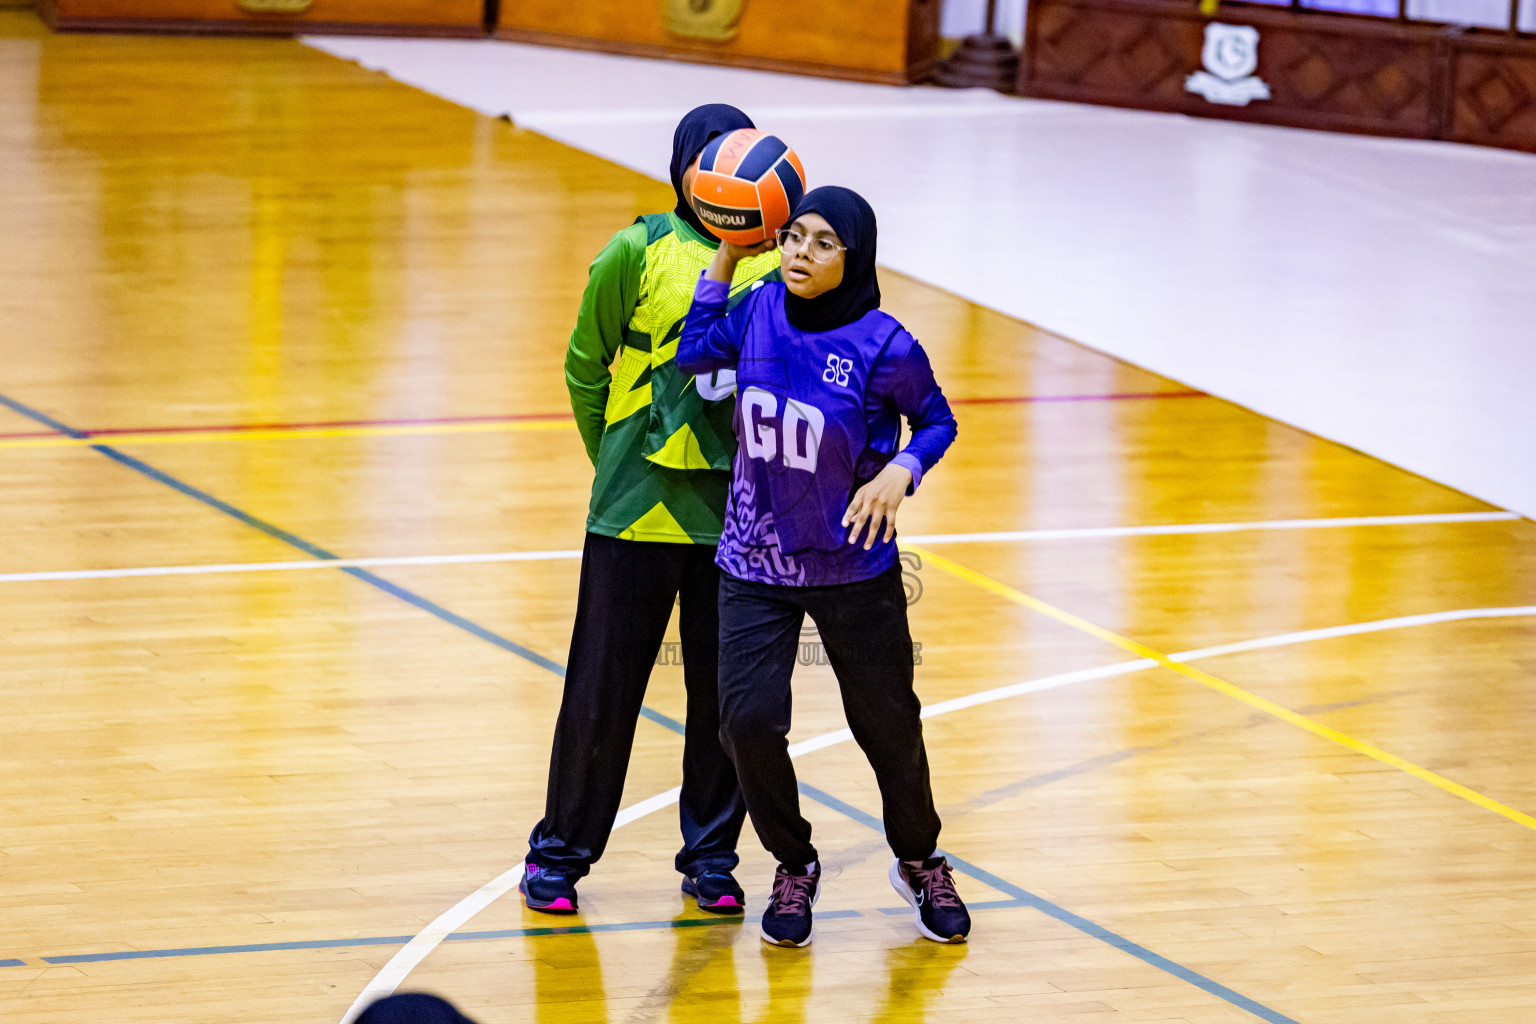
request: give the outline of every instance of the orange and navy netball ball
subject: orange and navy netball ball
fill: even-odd
[[[771,237],[788,222],[791,210],[798,204],[805,192],[805,171],[796,153],[777,137],[756,129],[739,129],[709,141],[701,153],[691,186],[697,216],[713,234],[726,241],[741,245],[753,245]]]

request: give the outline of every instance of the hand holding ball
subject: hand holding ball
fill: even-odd
[[[701,152],[691,186],[694,208],[699,218],[721,240],[742,246],[754,246],[770,239],[788,222],[791,211],[805,193],[805,172],[797,155],[781,139],[756,129],[740,129],[713,139]]]

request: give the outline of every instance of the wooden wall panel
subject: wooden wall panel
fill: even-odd
[[[924,76],[936,61],[942,0],[693,0],[501,0],[498,34],[505,38],[626,53],[880,81],[905,82]]]
[[[239,0],[45,0],[43,7],[50,24],[59,29],[263,33],[284,34],[321,31],[453,35],[478,35],[484,32],[484,0],[315,0],[303,11],[251,10],[263,6],[260,0],[252,0],[243,6]]]
[[[1448,66],[1450,107],[1444,137],[1455,140],[1536,152],[1536,39],[1472,32],[1451,36]]]
[[[1018,91],[1024,95],[1319,129],[1457,141],[1536,152],[1536,38],[1526,35],[1308,11],[1281,10],[1239,3],[1224,4],[1214,20],[1180,0],[1031,0]],[[1212,21],[1259,31],[1257,75],[1269,89],[1270,96],[1239,107],[1216,104],[1186,90],[1186,77],[1202,68],[1205,27]]]
[[[1021,64],[1019,91],[1027,95],[1333,130],[1416,137],[1433,136],[1441,110],[1436,65],[1440,29],[1385,20],[1283,10],[1239,4],[1224,4],[1215,20],[1204,17],[1195,6],[1173,0],[1036,0],[1031,4],[1025,60]],[[1268,85],[1272,97],[1241,106],[1217,105],[1185,89],[1185,77],[1201,69],[1205,27],[1211,20],[1256,28],[1260,34],[1257,75]]]

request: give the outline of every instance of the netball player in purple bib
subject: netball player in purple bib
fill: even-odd
[[[875,771],[882,796],[886,834],[895,856],[889,873],[893,886],[913,908],[920,934],[939,942],[965,941],[971,921],[937,845],[939,832],[913,679],[913,652],[895,536],[895,510],[953,443],[957,425],[920,345],[896,320],[878,309],[875,214],[862,198],[845,188],[825,187],[807,193],[778,237],[783,283],[765,283],[727,314],[727,288],[737,262],[774,244],[746,248],[723,243],[697,285],[675,357],[683,372],[736,371],[736,451],[728,510],[716,559],[720,569],[720,696],[722,741],[735,763],[749,815],[764,845],[780,861],[762,927],[764,940],[779,946],[808,945],[822,875],[809,825],[799,812],[796,774],[788,753],[792,678],[805,614],[813,619],[839,684],[849,726]],[[913,434],[898,452],[903,415]]]

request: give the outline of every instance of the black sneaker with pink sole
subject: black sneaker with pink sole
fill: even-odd
[[[549,914],[575,914],[578,910],[578,901],[574,880],[566,872],[529,861],[525,866],[525,874],[518,887],[524,898],[525,905],[528,909]]]
[[[743,890],[730,872],[714,870],[700,872],[695,875],[685,875],[681,887],[683,894],[693,897],[699,909],[718,914],[738,914],[744,912],[745,903]]]

